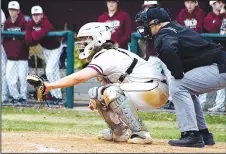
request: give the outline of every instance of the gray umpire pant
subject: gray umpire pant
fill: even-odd
[[[175,79],[171,80],[171,83],[170,88],[173,102],[175,107],[176,115],[177,120],[180,131],[182,132],[194,130],[206,129],[207,128],[203,112],[200,105],[199,100],[196,95],[197,95],[210,92],[220,90],[218,89],[226,88],[226,73],[222,73],[220,74],[216,63],[212,65],[210,65],[196,68],[190,71],[185,73],[183,79],[178,79],[180,80]]]

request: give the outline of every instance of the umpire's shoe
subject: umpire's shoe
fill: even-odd
[[[203,138],[198,132],[196,136],[195,133],[196,132],[191,131],[187,131],[189,132],[185,132],[183,136],[178,140],[171,140],[167,143],[170,144],[172,146],[188,147],[196,147],[201,148],[205,146],[203,139]]]
[[[201,132],[200,133],[203,138],[204,144],[207,145],[214,145],[215,143],[214,138],[212,133],[207,133],[205,134]],[[181,139],[184,135],[184,132],[182,133],[181,134]]]
[[[201,134],[203,138],[203,140],[206,146],[207,145],[214,145],[215,143],[214,138],[212,133],[208,133],[210,134]]]

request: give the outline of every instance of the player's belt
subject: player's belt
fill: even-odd
[[[133,70],[138,61],[136,58],[133,58],[133,60],[131,64],[127,70],[126,69],[126,74],[121,75],[118,80],[121,82],[123,82],[126,76],[132,73]]]
[[[152,80],[145,82],[147,83],[151,83],[155,81],[159,81],[168,85],[166,80]]]

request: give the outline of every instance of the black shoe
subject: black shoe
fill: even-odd
[[[179,140],[171,140],[167,143],[170,144],[172,146],[188,147],[198,147],[200,148],[205,146],[204,143],[203,139],[201,135],[197,136],[195,136],[194,132],[186,132],[186,134],[182,136],[181,137]]]
[[[64,106],[65,103],[64,102],[62,99],[58,99],[54,101],[57,105],[62,106]]]
[[[215,143],[214,138],[212,133],[208,133],[210,134],[201,134],[202,138],[203,136],[203,140],[205,144],[206,145],[214,145]]]
[[[20,106],[21,104],[19,101],[19,99],[12,99],[11,104],[16,106]]]
[[[1,102],[1,105],[4,106],[8,105],[9,102],[6,100],[5,100]]]
[[[27,104],[27,100],[25,99],[19,99],[20,106],[26,106]]]
[[[164,105],[164,109],[172,110],[176,110],[174,108],[174,104],[170,101],[168,100],[165,106]]]
[[[50,105],[54,105],[59,106],[57,105],[62,106],[65,104],[63,100],[61,99],[60,99],[53,97],[49,102]]]

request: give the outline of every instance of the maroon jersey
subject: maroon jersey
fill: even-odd
[[[222,23],[222,21],[225,17],[226,19],[226,14],[224,14],[216,15],[215,13],[211,12],[204,18],[204,28],[207,32],[214,33],[219,33],[220,31],[220,30]]]
[[[129,47],[127,46],[130,39],[131,31],[132,27],[131,20],[128,15],[128,14],[121,10],[117,10],[113,16],[111,18],[108,14],[108,12],[106,12],[99,17],[98,22],[106,22],[110,29],[111,29],[112,35],[111,37],[112,41],[113,41],[119,44],[119,47],[122,48],[126,49]]]
[[[7,58],[10,60],[28,60],[29,54],[29,47],[26,43],[23,37],[14,37],[4,37],[3,41],[3,45],[6,52]],[[20,12],[18,15],[17,19],[16,19],[15,23],[12,23],[11,21],[11,17],[9,17],[6,21],[4,25],[4,30],[7,31],[16,32],[20,32],[25,31],[26,26],[27,22],[26,22],[22,13]]]
[[[195,31],[201,33],[199,32],[203,32],[203,21],[205,14],[202,9],[201,9],[197,6],[192,13],[189,13],[187,9],[187,8],[182,9],[178,15],[176,21],[177,19],[177,22],[189,28],[194,30]]]
[[[59,47],[60,47],[60,42],[58,38],[54,37],[47,37],[47,33],[51,31],[54,31],[54,29],[52,25],[49,21],[47,17],[44,15],[43,14],[43,18],[41,22],[37,24],[33,21],[33,18],[27,25],[26,30],[26,34],[25,38],[27,43],[31,46],[33,46],[39,44],[44,48],[49,49],[55,49]]]
[[[226,20],[226,14],[224,14],[216,15],[215,13],[211,12],[205,17],[204,22],[204,28],[206,32],[211,33],[220,33],[221,29],[221,26],[223,31],[224,29],[224,23],[222,26],[222,20],[223,22],[225,18]],[[226,45],[225,40],[217,40],[213,41],[216,43],[220,43],[223,47],[225,51],[226,49]]]

